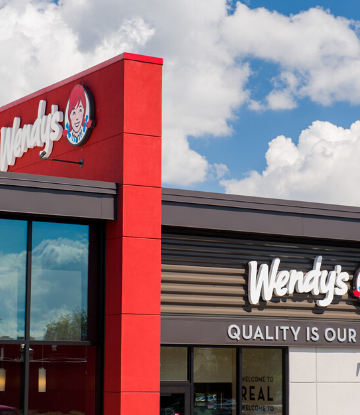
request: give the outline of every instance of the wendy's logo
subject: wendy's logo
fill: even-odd
[[[360,268],[356,270],[356,271],[354,274],[352,284],[352,294],[360,300]]]
[[[72,146],[81,146],[88,140],[95,125],[94,114],[95,113],[94,106],[94,102],[90,91],[85,87],[78,84],[72,90],[66,106],[64,123],[65,127],[63,134]]]

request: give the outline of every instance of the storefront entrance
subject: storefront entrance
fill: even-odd
[[[160,415],[190,415],[190,386],[162,386],[160,396]]]

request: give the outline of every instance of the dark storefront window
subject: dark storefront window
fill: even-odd
[[[244,348],[242,354],[242,415],[252,415],[255,413],[282,415],[283,413],[283,369],[282,364],[283,358],[281,349],[261,348]]]
[[[61,345],[31,345],[31,353],[29,379],[29,411],[33,414],[56,413],[81,415],[79,414],[93,415],[95,412],[96,394],[96,375],[95,371],[97,358],[97,351],[95,346]]]
[[[21,383],[23,378],[24,368],[24,347],[19,344],[10,344],[2,343],[0,346],[0,354],[1,358],[0,365],[0,405],[4,405],[15,408],[21,408]]]
[[[99,252],[101,233],[100,226],[5,219],[0,219],[0,394],[0,408],[11,415],[24,414],[57,414],[96,415],[99,408],[99,358],[101,354],[100,321],[100,257]]]
[[[285,349],[278,348],[250,347],[182,347],[162,346],[161,351],[161,415],[260,415],[285,415],[284,373]],[[186,393],[191,394],[188,407],[184,404],[180,412],[176,412],[177,402],[186,402]],[[188,377],[177,375],[176,370],[183,373],[186,361],[189,361]],[[186,350],[187,358],[183,357]]]
[[[194,361],[193,365],[194,381],[194,406],[193,415],[222,414],[236,415],[236,348],[194,348]]]
[[[188,381],[188,349],[185,347],[161,347],[161,358],[160,377],[161,381]]]

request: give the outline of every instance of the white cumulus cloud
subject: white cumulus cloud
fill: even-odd
[[[341,17],[336,17],[321,8],[313,8],[295,15],[285,16],[275,11],[270,11],[264,8],[251,9],[238,1],[235,13],[224,21],[224,37],[231,52],[244,60],[252,57],[264,60],[278,65],[280,74],[273,80],[273,89],[268,96],[264,98],[264,104],[271,109],[292,109],[296,104],[296,100],[304,97],[308,97],[315,102],[326,105],[339,101],[348,101],[356,104],[360,104],[360,80],[358,76],[360,65],[360,42],[356,32],[360,23]]]
[[[269,148],[266,154],[267,168],[261,173],[254,171],[250,172],[248,176],[240,180],[233,179],[220,181],[227,193],[287,199],[350,205],[360,205],[360,193],[358,189],[360,181],[360,172],[357,154],[360,154],[360,121],[356,121],[347,129],[336,126],[328,122],[316,121],[307,129],[301,132],[297,145],[289,138],[282,136],[277,137],[269,143]]]

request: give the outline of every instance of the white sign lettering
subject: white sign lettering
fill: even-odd
[[[295,291],[299,293],[311,293],[314,295],[325,294],[324,298],[316,301],[316,304],[322,307],[326,307],[333,301],[334,295],[344,295],[347,291],[347,287],[346,283],[349,279],[349,273],[341,271],[341,266],[336,264],[333,271],[321,270],[322,256],[317,256],[314,261],[313,269],[309,271],[305,274],[301,271],[291,270],[284,270],[278,271],[280,263],[279,257],[273,260],[270,267],[270,272],[267,264],[261,264],[258,270],[256,261],[250,261],[249,266],[248,296],[250,304],[258,304],[261,296],[264,301],[270,301],[274,295],[281,297],[287,294],[293,294]]]
[[[231,340],[242,341],[256,341],[254,340],[277,342],[296,342],[301,341],[300,336],[302,332],[306,342],[313,342],[315,343],[320,341],[320,336],[328,343],[334,343],[338,342],[343,343],[356,343],[356,331],[354,328],[344,327],[327,327],[319,332],[319,328],[315,326],[299,327],[301,326],[280,326],[276,325],[271,327],[267,325],[257,325],[247,324],[239,325],[233,324],[228,326],[227,335]]]
[[[12,129],[5,127],[1,128],[1,145],[0,170],[4,172],[8,171],[8,166],[14,165],[17,158],[22,156],[30,148],[46,146],[41,150],[46,152],[45,157],[50,157],[52,150],[54,141],[58,141],[62,137],[63,128],[60,124],[63,120],[63,112],[58,111],[58,106],[52,105],[50,114],[45,115],[46,107],[46,101],[42,100],[39,103],[37,120],[32,124],[28,124],[20,128],[20,118],[15,116]]]

